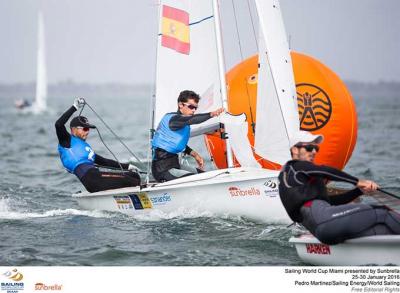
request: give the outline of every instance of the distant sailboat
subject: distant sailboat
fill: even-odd
[[[36,92],[36,97],[31,109],[35,112],[41,112],[47,109],[47,80],[46,59],[45,40],[45,36],[43,16],[40,10],[39,12],[38,19],[38,39],[37,62],[37,69]]]
[[[38,17],[38,32],[37,55],[37,65],[36,88],[36,94],[34,102],[32,104],[28,101],[24,99],[20,99],[15,101],[15,106],[20,109],[22,109],[26,112],[41,113],[47,109],[47,79],[46,60],[45,39],[44,22],[42,13],[39,10]]]

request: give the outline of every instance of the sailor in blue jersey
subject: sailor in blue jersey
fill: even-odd
[[[56,121],[55,126],[59,143],[58,150],[62,164],[68,172],[76,175],[89,192],[95,192],[104,190],[135,186],[140,185],[140,176],[136,173],[130,170],[135,168],[127,163],[119,163],[116,161],[104,158],[93,151],[91,147],[86,141],[90,129],[96,128],[95,126],[89,123],[87,117],[79,116],[73,118],[70,123],[71,135],[66,129],[65,124],[73,114],[86,103],[83,98],[77,98],[72,106]],[[108,167],[120,169],[122,167],[125,171],[114,172],[100,171],[97,167]]]
[[[295,222],[300,223],[322,242],[328,244],[336,244],[352,238],[367,236],[389,234],[400,234],[400,215],[390,210],[386,206],[372,205],[364,203],[351,202],[364,193],[368,193],[377,190],[378,186],[374,181],[359,179],[344,172],[327,166],[313,164],[315,156],[319,150],[319,145],[324,138],[319,135],[313,135],[308,132],[300,131],[294,140],[291,149],[292,160],[288,161],[282,168],[279,178],[279,193],[283,204],[290,218]],[[326,185],[328,180],[346,182],[352,184],[357,188],[338,194],[328,195]]]
[[[212,112],[199,114],[193,114],[197,109],[200,98],[199,95],[192,91],[186,90],[181,92],[178,98],[178,112],[166,113],[161,120],[157,128],[152,141],[153,156],[152,165],[152,172],[153,176],[157,181],[162,182],[171,180],[185,176],[191,175],[194,173],[181,169],[179,162],[178,154],[182,152],[193,157],[197,162],[199,171],[204,170],[204,159],[187,145],[190,137],[190,125],[199,124],[219,115],[224,111],[223,107]]]

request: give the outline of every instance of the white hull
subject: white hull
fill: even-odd
[[[364,237],[347,240],[343,243],[335,245],[329,245],[323,244],[310,234],[306,234],[299,237],[293,237],[288,241],[295,245],[298,255],[304,262],[316,265],[343,266],[376,265],[400,265],[400,235],[383,235]]]
[[[217,215],[242,216],[256,221],[280,223],[289,223],[290,221],[280,201],[278,190],[278,172],[262,169],[236,168],[211,171],[186,177],[140,189],[137,187],[112,190],[93,193],[77,193],[72,196],[78,200],[79,205],[86,209],[116,211],[131,215],[146,213],[157,210],[167,213],[173,213],[181,209],[194,210],[200,212],[209,212]]]

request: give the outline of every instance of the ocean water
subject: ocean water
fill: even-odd
[[[82,189],[78,180],[63,169],[58,157],[54,121],[73,103],[73,98],[48,98],[49,110],[44,114],[22,113],[13,108],[13,100],[9,97],[0,97],[0,266],[76,265],[91,266],[168,266],[277,266],[305,265],[298,257],[293,246],[286,242],[292,234],[292,228],[275,224],[261,223],[238,217],[220,217],[210,214],[187,211],[170,214],[153,214],[143,217],[131,217],[116,213],[82,210],[70,195]],[[361,95],[356,97],[359,120],[358,143],[346,170],[356,176],[372,178],[394,193],[400,193],[400,142],[399,97],[395,95],[376,97]],[[134,98],[87,98],[88,102],[138,156],[145,159],[148,139],[149,104],[146,95],[140,94]],[[103,138],[120,160],[126,160],[130,155],[113,137],[89,109],[82,113],[99,126]],[[95,131],[87,139],[97,153],[110,157]]]

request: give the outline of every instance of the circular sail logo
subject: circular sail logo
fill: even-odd
[[[298,103],[298,108],[300,120],[300,126],[301,130],[312,131],[320,129],[325,126],[328,122],[331,116],[332,110],[332,104],[330,99],[326,92],[321,88],[315,85],[306,83],[296,84],[297,99]]]

